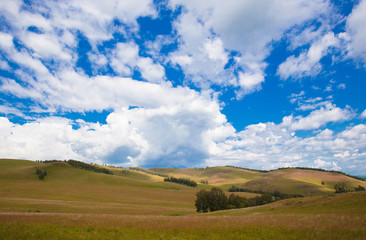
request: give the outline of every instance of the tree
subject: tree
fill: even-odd
[[[335,193],[342,193],[349,192],[349,189],[347,187],[345,183],[338,183],[334,185]]]
[[[210,192],[209,193],[209,207],[210,211],[224,210],[227,206],[227,201],[228,201],[227,197],[223,191],[221,189],[217,188],[212,188]]]
[[[238,195],[232,193],[229,197],[228,199],[227,208],[243,208],[248,206],[249,205],[248,200],[244,197],[242,197]]]
[[[355,191],[365,191],[365,188],[363,186],[359,185],[359,186],[355,188]]]
[[[209,202],[210,192],[203,189],[200,190],[200,191],[196,193],[196,196],[197,198],[195,202],[196,210],[198,212],[208,212],[209,206]]]
[[[37,168],[36,170],[36,174],[37,174],[40,180],[44,180],[44,179],[47,174],[46,170],[42,170]]]

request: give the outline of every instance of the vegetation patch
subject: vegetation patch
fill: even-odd
[[[197,187],[197,183],[194,181],[187,178],[179,178],[171,177],[168,177],[164,178],[164,181],[168,182],[172,182],[192,187]]]
[[[335,193],[342,193],[351,192],[351,189],[347,187],[347,185],[346,184],[342,182],[343,183],[338,183],[334,185]],[[360,185],[354,189],[355,192],[364,191],[365,191],[365,188],[362,186]]]
[[[99,173],[101,173],[113,175],[113,172],[108,169],[96,165],[90,164],[89,164],[82,162],[74,160],[68,160],[67,163],[71,165],[73,167],[82,169]]]
[[[233,186],[227,191],[232,192],[245,192],[261,194],[268,194],[272,196],[277,199],[297,198],[304,197],[303,195],[299,194],[292,194],[282,193],[278,191],[270,192],[266,192],[259,190],[252,190],[244,188],[240,188],[235,186]]]
[[[37,174],[39,179],[42,180],[44,180],[45,176],[47,176],[47,173],[45,169],[41,169],[37,168],[36,170],[36,174]]]
[[[257,196],[254,198],[249,198],[242,197],[238,195],[232,193],[228,198],[225,194],[221,189],[217,188],[213,188],[209,191],[202,189],[196,193],[196,199],[195,204],[197,212],[205,212],[212,211],[210,212],[221,210],[240,208],[244,208],[249,207],[262,205],[266,204],[271,203],[276,199],[269,194],[265,194],[261,196]]]

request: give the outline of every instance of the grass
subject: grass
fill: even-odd
[[[181,217],[139,216],[107,216],[73,215],[57,216],[37,215],[31,216],[22,216],[22,218],[8,218],[7,222],[0,222],[0,239],[49,239],[52,235],[52,239],[364,239],[366,231],[365,226],[366,222],[364,217],[355,216],[301,215],[261,216],[257,215],[236,217],[197,217],[193,216]]]
[[[173,183],[163,182],[163,178],[140,172],[109,167],[115,175],[102,174],[74,168],[64,162],[54,163],[43,163],[15,160],[0,160],[0,239],[177,239],[365,239],[366,233],[366,193],[362,192],[284,200],[267,205],[249,208],[229,210],[203,214],[196,213],[194,207],[195,193],[201,188],[210,188],[214,185],[199,184],[196,189]],[[239,179],[246,179],[245,184],[265,178],[267,182],[273,181],[278,184],[285,185],[285,189],[298,188],[298,182],[327,189],[318,179],[325,177],[326,186],[338,176],[314,175],[289,169],[264,173],[228,167],[215,167],[203,170],[197,169],[164,169],[165,172],[172,176],[181,174],[197,180],[201,178],[218,179],[217,184],[223,186]],[[36,168],[47,169],[47,178],[43,181],[39,180],[35,172]],[[253,197],[257,194],[247,193],[235,193],[248,197]]]
[[[201,169],[190,168],[188,169],[162,168],[153,168],[154,171],[176,177],[182,177],[189,178],[195,181],[208,180],[210,187],[217,186],[228,190],[232,185],[253,190],[260,190],[266,192],[272,192],[276,190],[284,193],[293,194],[300,194],[306,196],[321,196],[328,195],[334,192],[333,186],[339,182],[345,182],[351,189],[356,187],[359,185],[366,187],[366,182],[358,180],[342,174],[334,172],[321,171],[305,169],[299,169],[293,168],[276,170],[265,172],[260,172],[253,170],[244,169],[226,166],[227,167],[212,167]],[[325,185],[321,185],[323,181]]]

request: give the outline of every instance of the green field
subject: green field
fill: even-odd
[[[163,177],[143,172],[110,167],[114,175],[98,173],[72,167],[65,162],[40,163],[31,161],[20,160],[0,159],[0,239],[366,239],[366,192],[358,192],[333,195],[332,187],[335,182],[344,182],[351,187],[360,185],[366,186],[365,182],[337,173],[295,169],[286,169],[267,172],[260,172],[228,167],[218,167],[202,169],[155,169],[149,170],[177,177],[187,177],[196,181],[207,180],[210,184],[200,184],[195,188],[162,181]],[[294,199],[287,199],[266,205],[241,209],[227,210],[201,214],[195,212],[194,202],[196,193],[200,188],[208,189],[214,186],[227,190],[231,185],[242,186],[250,188],[270,191],[276,189],[289,193],[301,193],[309,197]],[[44,180],[39,180],[36,174],[36,167],[48,171]],[[237,193],[243,196],[254,197],[254,193]]]

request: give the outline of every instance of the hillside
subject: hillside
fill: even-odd
[[[338,172],[323,171],[297,168],[280,169],[271,171],[261,171],[237,168],[228,166],[226,167],[212,167],[201,169],[192,168],[188,169],[162,168],[152,168],[151,170],[156,172],[178,177],[183,177],[190,178],[198,182],[203,181],[208,181],[209,184],[215,186],[228,190],[232,185],[242,188],[254,191],[272,192],[277,191],[290,194],[300,194],[306,196],[318,196],[330,194],[334,192],[333,186],[339,182],[344,182],[351,190],[359,185],[366,187],[366,182],[350,177]]]
[[[188,187],[177,184],[163,182],[162,178],[158,180],[150,175],[133,171],[123,171],[120,169],[113,169],[114,175],[93,172],[81,169],[75,168],[64,162],[41,163],[21,160],[7,160],[1,159],[0,164],[0,211],[7,211],[17,209],[17,211],[76,212],[115,213],[138,214],[154,214],[159,213],[168,215],[172,213],[179,214],[194,212],[194,208],[192,204],[196,190]],[[44,169],[48,172],[45,180],[39,180],[36,174],[36,168]],[[174,198],[174,202],[169,200]],[[32,206],[39,206],[36,208]]]
[[[330,189],[331,183],[341,180],[350,184],[365,184],[341,174],[297,169],[285,169],[268,172],[262,172],[230,167],[218,167],[203,169],[165,169],[137,170],[91,165],[90,170],[94,167],[110,170],[113,174],[106,174],[73,167],[67,162],[60,161],[44,163],[22,160],[0,159],[0,239],[48,239],[52,238],[61,239],[233,239],[362,239],[366,232],[366,193],[362,192],[282,200],[267,205],[200,214],[195,212],[194,202],[196,192],[200,189],[208,189],[214,186],[227,187],[233,184],[240,186],[264,187],[268,184],[288,190],[298,188],[293,183],[309,184],[314,190],[316,186]],[[158,172],[165,176],[188,177],[197,181],[208,180],[210,184],[200,184],[195,188],[164,181],[164,177],[155,174]],[[36,173],[37,168],[47,171],[46,179],[40,180]],[[236,194],[252,198],[258,194],[241,192]],[[327,184],[323,185],[317,183],[321,178]]]

